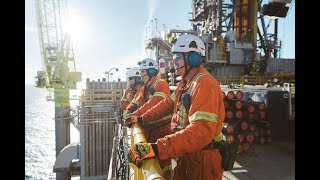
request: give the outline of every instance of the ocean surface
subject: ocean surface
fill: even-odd
[[[53,168],[55,161],[55,126],[53,118],[54,118],[54,101],[46,101],[46,96],[49,95],[49,91],[45,89],[37,88],[33,87],[33,85],[25,85],[25,179],[30,180],[38,180],[55,179],[56,175],[53,172]],[[70,143],[79,142],[79,132],[70,124]],[[78,104],[78,100],[71,100],[70,102],[71,108],[75,108]],[[76,91],[72,90],[74,91],[70,91],[71,96],[75,95],[79,96],[81,91]]]

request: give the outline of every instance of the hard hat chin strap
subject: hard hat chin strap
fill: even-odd
[[[185,72],[183,76],[184,79],[189,73],[192,68],[192,66],[188,63],[186,62],[188,62],[187,59],[188,57],[189,59],[189,55],[187,53],[183,53],[184,62]]]

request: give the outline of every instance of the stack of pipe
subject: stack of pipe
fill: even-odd
[[[230,143],[235,143],[238,148],[238,153],[244,153],[252,151],[254,143],[265,144],[271,143],[271,125],[267,119],[267,105],[263,102],[258,102],[251,100],[243,100],[243,93],[239,90],[236,91],[232,90],[227,91],[223,91],[222,96],[224,98],[225,110],[226,114],[224,123],[225,125],[222,133],[226,136],[226,140]]]

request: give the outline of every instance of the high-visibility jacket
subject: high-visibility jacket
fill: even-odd
[[[157,77],[152,77],[151,82],[149,85],[145,85],[141,88],[139,92],[134,98],[129,105],[128,104],[127,110],[131,111],[135,109],[133,113],[133,115],[139,116],[141,115],[154,106],[160,102],[168,97],[170,97],[170,89],[168,83],[164,80],[156,76]],[[168,122],[163,127],[161,123],[158,123],[153,125],[146,125],[146,124],[142,126],[144,130],[145,134],[144,134],[148,142],[155,142],[158,138],[163,137],[170,132],[171,134],[170,122],[171,116],[169,113],[164,119],[163,117],[164,122]],[[159,119],[154,119],[151,121],[155,121]],[[136,110],[135,107],[139,107]],[[159,129],[159,124],[160,124],[160,128]],[[157,131],[159,132],[154,132]]]
[[[133,99],[135,95],[136,91],[137,92],[134,88],[129,87],[125,89],[122,97],[120,101],[120,107],[122,110],[126,110],[127,107]]]
[[[157,140],[158,154],[159,159],[170,159],[177,158],[177,164],[174,175],[174,179],[222,179],[223,170],[221,166],[221,156],[218,149],[203,150],[212,140],[219,141],[223,139],[222,130],[223,123],[225,116],[225,112],[224,103],[221,95],[222,93],[220,86],[217,80],[202,66],[192,69],[188,75],[184,77],[170,97],[165,99],[142,115],[143,122],[145,123],[153,119],[158,118],[173,113],[171,124],[171,128],[175,133],[164,137]],[[189,93],[191,100],[190,107],[186,107],[182,103],[183,95]]]
[[[131,103],[128,105],[127,110],[130,110],[131,112],[135,111],[134,115],[138,116],[143,114],[146,111],[155,105],[162,100],[170,96],[170,91],[168,83],[164,80],[157,77],[152,77],[151,82],[147,87],[147,85],[143,85],[138,94],[136,94]]]
[[[157,76],[151,79],[151,82],[148,86],[144,85],[139,91],[129,105],[128,104],[127,110],[133,112],[133,115],[139,116],[141,115],[161,101],[165,99],[170,96],[170,91],[169,84],[165,80],[161,79]],[[170,123],[171,118],[171,114],[167,114],[169,115],[161,119],[153,119],[153,121],[159,123],[149,123],[152,125],[146,125],[146,124],[142,126],[145,138],[146,138],[147,142],[155,143],[158,138],[161,138],[168,134],[172,134]],[[172,167],[171,169],[171,159],[166,159],[164,160],[160,160],[159,163],[164,173],[165,179],[170,179]]]

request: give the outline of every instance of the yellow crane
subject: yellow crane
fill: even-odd
[[[53,90],[54,94],[53,99],[46,99],[55,101],[55,124],[56,156],[58,156],[61,150],[70,143],[70,123],[72,119],[70,112],[70,106],[69,89],[76,89],[77,82],[81,81],[81,73],[76,71],[75,65],[74,52],[71,43],[69,34],[63,30],[61,14],[62,10],[61,6],[63,2],[59,0],[35,0],[35,5],[38,29],[40,47],[43,70],[37,72],[35,79],[37,88],[45,88],[49,90]],[[56,173],[56,179],[64,179],[69,176],[67,172]]]

